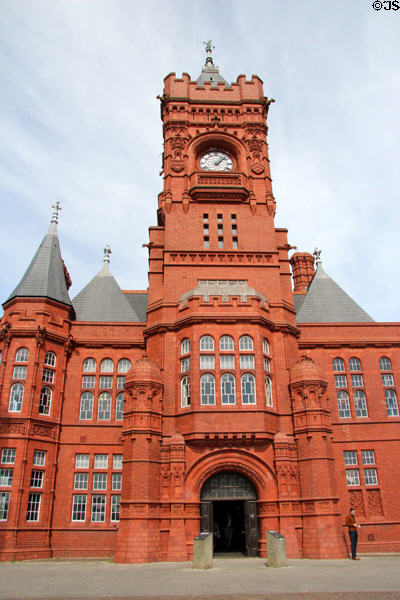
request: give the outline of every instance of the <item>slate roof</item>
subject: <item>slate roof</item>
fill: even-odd
[[[134,292],[124,291],[123,293],[137,315],[140,322],[147,322],[148,292]]]
[[[230,87],[227,81],[220,75],[218,66],[214,65],[211,58],[207,58],[206,63],[203,67],[200,75],[197,80],[197,84],[199,87],[203,87],[205,82],[211,82],[211,87],[216,87],[220,83],[224,83],[225,87]]]
[[[107,260],[102,269],[77,296],[73,299],[72,303],[76,314],[76,320],[80,321],[101,322],[139,322],[140,320],[134,308],[123,293],[111,272]]]
[[[71,301],[69,297],[59,243],[56,223],[52,222],[47,233],[35,254],[27,270],[19,283],[9,297],[6,302],[16,297],[44,297],[52,299],[67,305],[71,307]]]
[[[375,321],[325,272],[320,264],[318,264],[316,273],[309,287],[306,295],[301,300],[299,295],[295,295],[295,307],[297,312],[296,319],[297,323],[339,323],[352,322],[356,323],[369,322]]]

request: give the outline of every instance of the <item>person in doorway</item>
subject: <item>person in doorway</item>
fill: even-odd
[[[351,556],[352,560],[361,560],[356,556],[358,537],[358,533],[357,529],[361,526],[356,522],[355,513],[355,509],[351,507],[349,514],[346,519],[346,525],[348,528],[351,546]]]
[[[232,516],[231,512],[228,512],[227,516],[226,523],[224,530],[225,540],[226,546],[229,550],[232,544],[233,528]]]
[[[215,520],[214,522],[213,529],[213,550],[215,550],[216,546],[217,543],[221,536],[220,535],[220,529],[218,524]]]

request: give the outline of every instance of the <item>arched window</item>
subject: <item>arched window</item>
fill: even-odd
[[[352,371],[361,371],[361,364],[359,359],[355,357],[353,357],[349,359],[349,370]]]
[[[96,362],[96,360],[92,358],[86,358],[83,364],[83,371],[86,372],[95,372],[97,367]]]
[[[334,359],[333,360],[333,371],[338,372],[344,372],[345,370],[345,364],[342,358],[336,358]]]
[[[124,358],[118,361],[118,373],[126,373],[130,370],[131,366],[131,363],[129,359]]]
[[[114,369],[114,365],[112,359],[108,358],[106,358],[101,361],[101,366],[100,371],[103,373],[112,373]]]
[[[9,405],[9,412],[21,412],[24,392],[24,386],[20,383],[16,383],[11,387]]]
[[[268,355],[270,354],[269,343],[267,339],[265,338],[264,337],[262,345],[263,349],[263,353]]]
[[[348,393],[344,391],[338,391],[337,394],[337,399],[339,415],[340,418],[349,418],[351,417],[349,397]]]
[[[190,352],[190,340],[187,338],[186,338],[182,340],[181,345],[181,353],[182,355],[186,354]]]
[[[15,362],[28,362],[29,356],[29,351],[27,348],[23,347],[17,350],[15,358]]]
[[[123,420],[124,399],[124,395],[123,392],[122,392],[117,395],[116,400],[116,420]]]
[[[52,393],[51,389],[47,387],[43,387],[40,392],[39,411],[38,409],[39,414],[48,415],[50,414],[51,401],[52,397]]]
[[[242,404],[256,404],[255,381],[255,376],[249,373],[242,375],[241,382]]]
[[[228,335],[225,335],[220,338],[219,345],[220,351],[230,351],[234,350],[234,342],[232,337]]]
[[[191,405],[190,386],[190,380],[188,376],[182,378],[181,383],[181,405],[182,407],[186,407]]]
[[[208,373],[201,376],[200,380],[201,392],[201,405],[215,405],[215,377],[211,374]]]
[[[273,406],[272,387],[272,383],[270,378],[266,376],[265,381],[265,388],[266,402],[266,406],[272,407]]]
[[[397,399],[395,392],[392,390],[386,390],[385,393],[385,397],[387,409],[387,415],[390,416],[399,416],[399,413]]]
[[[235,404],[236,402],[235,383],[235,379],[233,375],[229,373],[225,373],[221,378],[221,404]]]
[[[44,364],[47,366],[55,367],[56,363],[56,356],[54,352],[47,352],[45,356],[45,359]]]
[[[239,343],[239,349],[240,351],[244,351],[253,350],[254,348],[253,344],[253,340],[250,336],[246,335],[240,338]]]
[[[200,338],[200,350],[203,351],[213,351],[214,349],[214,342],[213,338],[209,335],[205,335]]]
[[[390,371],[392,370],[391,365],[391,361],[386,357],[381,357],[379,360],[379,366],[381,371]]]
[[[366,399],[364,392],[360,390],[356,390],[353,395],[355,410],[356,417],[368,417],[368,415]]]
[[[86,392],[81,395],[80,410],[80,420],[91,420],[93,417],[93,409],[94,397],[91,392]]]
[[[98,402],[98,420],[110,420],[111,416],[111,396],[108,392],[104,392],[99,395]]]

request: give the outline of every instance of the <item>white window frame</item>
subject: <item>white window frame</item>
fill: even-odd
[[[111,395],[107,392],[102,392],[98,398],[98,412],[97,419],[103,421],[109,421],[111,418],[111,407],[112,399]]]
[[[379,362],[379,366],[381,371],[392,371],[392,368],[390,359],[386,357],[380,357]]]
[[[362,459],[362,464],[365,465],[374,465],[376,464],[375,459],[375,455],[374,450],[363,450],[361,451]]]
[[[88,488],[88,483],[89,473],[87,472],[75,472],[74,475],[74,490],[87,490]]]
[[[181,362],[181,373],[188,372],[190,371],[190,357],[185,357],[187,358],[182,358],[180,362]]]
[[[55,372],[49,369],[45,368],[43,369],[42,378],[42,382],[52,384],[54,384],[55,374]]]
[[[241,376],[241,392],[242,404],[247,405],[256,405],[256,381],[254,375],[250,373],[246,373]]]
[[[1,461],[2,464],[13,464],[15,463],[16,455],[16,448],[10,448],[4,447],[6,448],[2,448]]]
[[[263,338],[262,347],[263,353],[267,355],[270,355],[270,350],[269,343],[267,338]]]
[[[184,338],[181,342],[181,355],[184,355],[190,353],[190,342],[189,338]]]
[[[350,401],[348,393],[345,391],[341,390],[337,392],[337,402],[338,408],[339,418],[343,419],[344,418],[351,418]]]
[[[206,406],[215,405],[216,401],[215,394],[215,377],[210,373],[204,373],[200,378],[200,404]]]
[[[94,469],[107,469],[108,467],[109,455],[107,454],[95,454],[94,457]]]
[[[111,498],[111,504],[110,521],[113,522],[119,522],[120,520],[120,507],[121,495],[112,495]]]
[[[31,474],[30,487],[37,488],[41,489],[43,487],[44,475],[44,471],[35,469],[31,470]]]
[[[18,379],[25,380],[26,378],[27,370],[27,366],[23,365],[15,365],[13,369],[13,379]]]
[[[94,389],[95,387],[95,376],[91,375],[86,375],[82,376],[82,388],[85,389]]]
[[[355,416],[358,418],[364,418],[368,417],[368,413],[367,406],[366,397],[363,391],[359,390],[355,390],[353,393],[353,397],[355,412]]]
[[[26,347],[22,347],[17,350],[15,357],[15,362],[21,362],[25,363],[29,361],[29,351]]]
[[[1,468],[0,471],[0,486],[3,487],[12,487],[13,475],[14,470],[11,468],[6,468],[8,469]]]
[[[117,394],[116,401],[116,410],[115,419],[119,421],[123,420],[124,400],[124,394],[125,393],[121,392]]]
[[[113,373],[114,371],[114,364],[112,359],[110,358],[105,358],[101,360],[100,369],[100,373]]]
[[[45,466],[46,462],[47,451],[41,450],[34,450],[33,457],[33,466]]]
[[[221,388],[221,405],[232,405],[236,404],[236,383],[234,375],[230,373],[226,373],[221,376],[220,384]]]
[[[241,354],[240,357],[240,369],[244,369],[246,370],[250,369],[254,370],[255,368],[255,362],[254,355],[250,354]]]
[[[0,491],[0,521],[6,521],[8,520],[8,516],[10,503],[10,492],[6,491]]]
[[[216,356],[207,354],[208,355],[200,355],[200,370],[211,370],[215,369],[215,357]]]
[[[106,495],[102,494],[93,494],[92,499],[91,522],[105,522],[106,506]]]
[[[351,357],[349,360],[349,370],[352,372],[357,371],[361,371],[362,369],[360,360],[356,357]]]
[[[344,462],[345,466],[351,466],[358,465],[357,454],[357,452],[353,450],[346,450],[348,451],[344,451]]]
[[[387,410],[387,416],[391,417],[395,417],[399,416],[398,404],[397,399],[396,392],[395,394],[394,390],[388,389],[390,390],[385,390],[385,398]]]
[[[30,492],[29,495],[28,500],[26,517],[26,521],[31,522],[38,522],[40,518],[40,513],[42,493]]]
[[[22,410],[24,391],[24,385],[21,383],[16,383],[11,386],[10,395],[8,412],[21,412]]]
[[[214,340],[212,336],[210,335],[203,335],[200,339],[200,351],[214,351]]]
[[[220,357],[220,369],[223,370],[234,370],[235,368],[235,355],[233,354],[221,354]]]
[[[358,387],[364,387],[363,377],[362,374],[350,374],[351,384],[353,388]]]
[[[81,394],[80,405],[80,409],[79,420],[92,420],[93,414],[94,396],[92,392],[85,392]]]
[[[44,363],[46,366],[55,367],[56,365],[56,356],[54,352],[50,351],[46,353]]]
[[[46,416],[50,415],[52,399],[52,392],[51,388],[45,386],[41,388],[39,404],[38,413]]]
[[[123,455],[121,454],[115,454],[117,455],[113,455],[113,469],[118,470],[122,470],[123,462]]]
[[[97,364],[95,359],[90,357],[84,360],[83,365],[83,372],[88,373],[95,373],[97,369]]]
[[[113,385],[113,377],[111,376],[107,376],[101,375],[99,379],[99,389],[106,390],[112,389]]]
[[[335,385],[336,389],[345,388],[347,388],[347,379],[346,375],[334,375],[334,377]]]
[[[72,510],[71,521],[74,522],[85,522],[86,520],[87,499],[87,495],[83,494],[73,494]],[[82,518],[76,518],[80,516]],[[75,514],[75,519],[74,517]]]
[[[183,407],[187,407],[191,405],[190,386],[190,379],[187,375],[181,379],[181,406]]]
[[[122,488],[122,473],[112,473],[112,491],[120,491]]]
[[[253,339],[250,335],[244,335],[239,338],[239,351],[254,351],[254,344]]]
[[[118,361],[118,373],[125,374],[130,370],[131,366],[131,362],[130,360],[126,358],[123,358]]]
[[[89,469],[90,463],[90,454],[78,453],[75,457],[75,469],[85,469],[85,470]]]
[[[382,385],[385,387],[393,387],[394,385],[394,379],[392,374],[390,373],[382,373],[381,376],[382,381]]]
[[[93,472],[93,482],[92,489],[95,491],[103,491],[107,490],[107,479],[108,481],[107,473],[102,472],[100,473],[95,472],[94,474]]]
[[[360,486],[360,482],[359,469],[346,469],[346,478],[347,486],[350,487],[356,487]]]
[[[367,468],[365,469],[364,470],[364,481],[366,486],[377,486],[378,484],[377,468]]]
[[[272,382],[270,378],[270,377],[266,376],[265,379],[265,386],[266,406],[269,407],[273,407],[273,403]]]
[[[345,372],[345,363],[343,359],[339,357],[337,357],[333,359],[333,371],[336,372]]]
[[[222,335],[219,341],[219,347],[220,351],[226,352],[230,352],[234,351],[234,342],[233,338],[229,335]]]

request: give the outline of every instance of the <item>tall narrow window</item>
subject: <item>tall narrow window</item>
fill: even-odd
[[[118,365],[118,373],[127,373],[131,367],[131,363],[129,359],[124,358],[124,359],[119,360]]]
[[[80,420],[91,420],[93,417],[93,407],[94,397],[91,392],[86,392],[81,395],[80,410]]]
[[[182,340],[181,345],[181,356],[190,352],[190,340],[187,338],[186,338]]]
[[[358,358],[354,357],[353,357],[349,359],[349,367],[350,371],[361,371],[361,364]]]
[[[112,373],[114,368],[114,367],[112,359],[108,358],[106,358],[101,361],[101,369],[100,367],[101,372],[106,373]]]
[[[40,513],[41,495],[40,493],[30,493],[29,495],[28,502],[26,520],[29,521],[38,521]]]
[[[234,349],[234,342],[232,337],[227,335],[223,335],[220,339],[219,345],[220,351],[233,351]]]
[[[104,392],[100,394],[98,401],[98,420],[110,420],[111,416],[111,396],[108,392]]]
[[[184,407],[190,406],[191,402],[190,393],[190,382],[189,377],[183,377],[181,381],[181,406]]]
[[[17,350],[15,358],[15,362],[28,362],[29,356],[29,351],[27,348],[23,347]]]
[[[54,352],[47,352],[45,356],[45,359],[44,363],[46,366],[55,367],[56,363],[56,356]]]
[[[368,417],[367,405],[365,396],[364,392],[360,390],[356,390],[353,395],[355,410],[356,417]]]
[[[201,405],[215,405],[215,377],[211,374],[208,373],[201,376],[200,380],[201,394]]]
[[[124,395],[123,392],[122,392],[117,395],[116,400],[116,420],[123,420],[124,399]]]
[[[358,464],[356,451],[344,451],[344,462],[346,466],[350,466]]]
[[[262,344],[263,353],[269,355],[270,353],[269,343],[267,339],[265,338],[264,337]]]
[[[47,387],[43,387],[41,390],[40,394],[39,409],[39,414],[48,415],[50,414],[51,402],[52,397],[52,393],[51,389]]]
[[[21,412],[22,408],[23,399],[24,391],[24,386],[20,383],[16,383],[11,387],[9,403],[9,412]]]
[[[235,379],[233,375],[229,373],[227,373],[221,376],[221,404],[236,404],[235,383]]]
[[[83,364],[83,371],[86,372],[95,372],[96,370],[96,360],[92,358],[86,358]]]
[[[110,520],[113,522],[118,522],[120,519],[120,504],[121,496],[119,495],[115,495],[111,496],[111,511]]]
[[[265,388],[266,402],[266,406],[271,407],[273,406],[272,387],[272,383],[270,378],[266,376],[265,381]]]
[[[86,517],[86,507],[87,499],[86,495],[73,495],[72,517],[72,521],[85,521]]]
[[[105,520],[106,498],[106,496],[102,495],[92,495],[92,511],[91,518],[92,522],[104,522]]]
[[[391,361],[386,357],[382,357],[379,360],[380,371],[391,371]]]
[[[240,351],[245,351],[252,350],[254,349],[253,342],[252,338],[250,336],[246,335],[240,338],[239,343],[239,347]]]
[[[390,416],[399,416],[399,413],[397,399],[395,392],[392,390],[386,390],[385,393],[385,397],[387,409],[387,415]]]
[[[8,517],[9,508],[10,500],[10,492],[0,492],[0,521],[7,521]]]
[[[256,404],[255,381],[255,377],[251,374],[247,373],[241,376],[241,380],[242,402],[244,404]]]
[[[338,391],[337,394],[337,398],[339,417],[342,418],[349,418],[351,417],[349,397],[346,391]]]
[[[344,372],[345,370],[345,364],[342,358],[335,358],[333,361],[333,371],[338,372]]]
[[[200,338],[200,350],[203,351],[213,351],[214,349],[214,339],[209,335],[205,335]]]
[[[360,485],[360,480],[359,473],[358,469],[347,469],[346,472],[346,476],[347,484],[349,487],[358,486]]]

